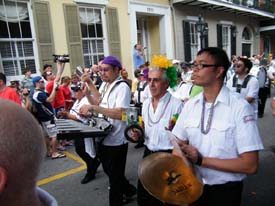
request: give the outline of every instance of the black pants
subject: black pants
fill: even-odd
[[[128,148],[128,144],[121,145],[117,146],[106,146],[101,144],[100,146],[99,144],[99,157],[103,167],[104,172],[106,173],[109,179],[110,188],[109,193],[109,205],[112,206],[122,206],[123,194],[127,193],[127,191],[130,186],[129,182],[128,181],[125,176],[125,170],[126,160]]]
[[[85,150],[85,143],[83,138],[76,138],[74,141],[75,146],[75,150],[76,152],[86,164],[87,168],[87,173],[91,174],[95,174],[97,169],[97,167],[96,169],[98,159],[96,158],[92,158]]]
[[[262,88],[259,88],[258,97],[259,98],[258,101],[258,113],[259,115],[263,115],[264,113],[265,106],[268,95],[268,88],[266,87]]]
[[[240,206],[241,204],[241,199],[243,186],[243,182],[227,182],[229,183],[218,185],[206,185],[204,186],[204,190],[202,196],[195,202],[189,205],[196,206]]]
[[[169,205],[162,202],[151,195],[145,189],[140,181],[141,180],[138,180],[137,191],[137,202],[139,206],[160,206]],[[155,153],[155,152],[151,151],[146,147],[145,148],[145,149],[143,157],[144,158],[149,155]],[[173,151],[171,150],[159,150],[161,151],[156,151],[159,152],[165,152],[170,153]]]

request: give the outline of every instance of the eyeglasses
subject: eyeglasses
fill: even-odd
[[[148,78],[148,82],[150,83],[151,82],[157,83],[161,81],[161,78]]]
[[[44,83],[43,79],[42,81],[37,81],[40,83]]]
[[[204,68],[211,67],[217,67],[220,65],[214,64],[191,64],[191,68],[194,69],[199,69],[200,70]]]

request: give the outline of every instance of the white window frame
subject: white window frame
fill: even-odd
[[[17,69],[19,71],[15,71],[15,75],[6,75],[7,79],[8,82],[12,80],[21,80],[24,76],[23,72],[22,74],[22,69],[25,69],[21,68],[20,61],[25,60],[34,60],[35,67],[34,69],[34,73],[36,73],[40,74],[39,70],[38,51],[36,39],[35,28],[33,19],[33,15],[31,5],[29,1],[30,0],[26,0],[22,1],[14,1],[17,3],[25,3],[27,7],[28,11],[29,20],[32,38],[2,38],[0,39],[0,43],[3,42],[11,42],[9,43],[15,45],[19,42],[31,42],[32,46],[33,56],[27,56],[19,57],[18,48],[19,47],[15,47],[15,57],[13,53],[13,57],[9,58],[2,58],[0,54],[0,71],[1,69],[3,73],[4,71],[3,60],[14,60],[18,66],[15,70]],[[24,66],[25,67],[26,67],[26,62]]]
[[[196,26],[196,22],[192,21],[189,21],[189,23],[190,29],[189,27],[190,34],[189,32],[190,38],[190,44],[191,56],[191,60],[194,60],[196,57],[198,51],[199,51],[201,47],[200,43],[201,45],[199,33],[197,31]]]
[[[231,55],[231,27],[228,25],[222,25],[222,47],[225,52],[226,50],[226,52],[230,57]]]
[[[102,29],[103,37],[93,37],[83,38],[81,35],[81,40],[83,45],[83,40],[93,41],[94,40],[102,40],[103,42],[103,52],[98,54],[98,56],[104,56],[108,55],[108,50],[107,33],[106,20],[105,11],[105,7],[99,5],[95,5],[79,4],[79,9],[83,8],[86,9],[96,9],[100,10],[102,25]],[[93,54],[93,50],[90,50],[89,54],[92,54],[90,57],[90,64],[93,64],[98,63],[93,61],[93,56],[97,55],[96,53]],[[83,52],[83,57],[86,56],[88,55]],[[85,65],[88,66],[90,65]],[[81,2],[83,2],[82,0]],[[85,63],[85,60],[84,61]]]
[[[250,55],[254,54],[253,53],[253,49],[252,45],[253,39],[253,35],[251,34],[253,34],[251,29],[247,26],[245,26],[242,31],[241,36],[242,41],[242,45],[245,44],[250,44]],[[248,40],[243,39],[243,33],[245,29],[245,28],[249,31],[250,37],[250,39]],[[243,48],[242,46],[241,48]],[[243,54],[243,51],[242,52]]]

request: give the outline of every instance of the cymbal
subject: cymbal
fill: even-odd
[[[192,169],[189,164],[187,160],[179,157],[169,153],[158,152],[150,155],[143,159],[139,165],[138,171],[138,175],[140,180],[144,187],[151,195],[160,200],[166,203],[177,205],[186,205],[192,203],[198,199],[201,195],[203,191],[203,187],[201,183],[195,176]]]

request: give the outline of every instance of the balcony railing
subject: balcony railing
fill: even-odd
[[[272,13],[274,13],[275,11],[275,1],[273,0],[224,0],[222,1],[230,2],[234,4],[247,7],[261,10],[266,11]]]

